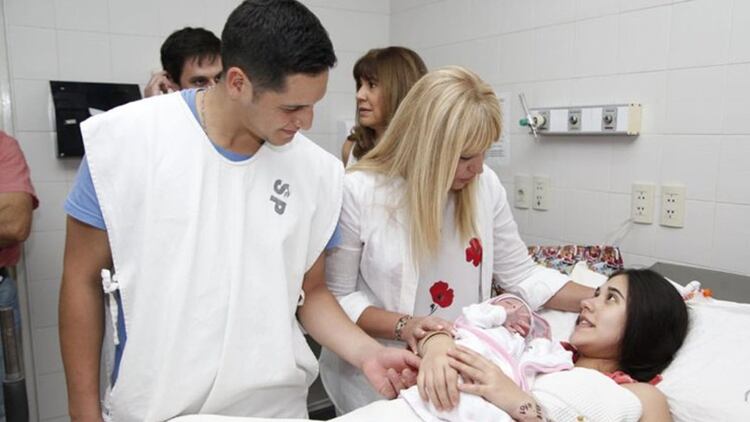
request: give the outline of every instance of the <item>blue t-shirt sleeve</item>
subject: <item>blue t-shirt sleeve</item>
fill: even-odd
[[[341,236],[340,227],[337,223],[337,225],[334,232],[329,240],[327,246],[326,244],[325,250],[328,251],[338,246],[341,242]]]
[[[65,203],[64,208],[67,214],[79,221],[105,231],[106,227],[99,203],[94,187],[86,157],[84,156],[82,160],[71,191],[68,196]]]

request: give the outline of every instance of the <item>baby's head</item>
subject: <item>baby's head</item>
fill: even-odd
[[[503,325],[505,327],[510,331],[519,334],[524,337],[530,332],[532,321],[532,315],[528,306],[520,299],[514,296],[504,295],[497,300],[494,304],[503,307],[506,312],[506,319]]]

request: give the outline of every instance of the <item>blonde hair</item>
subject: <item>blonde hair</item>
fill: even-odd
[[[390,47],[371,49],[354,64],[353,73],[356,84],[356,89],[359,90],[363,80],[379,84],[382,88],[384,125],[387,126],[399,105],[410,89],[427,71],[425,64],[419,55],[412,50],[404,47],[394,46]],[[372,149],[376,142],[375,129],[363,126],[358,121],[348,139],[354,141],[353,154],[358,160]]]
[[[439,249],[445,205],[453,182],[460,157],[484,153],[499,137],[502,129],[500,104],[491,87],[470,70],[457,66],[450,66],[430,72],[416,83],[402,102],[381,140],[370,153],[352,167],[350,171],[366,170],[392,177],[401,177],[406,183],[401,205],[407,207],[412,255],[417,262],[428,256],[434,257]],[[455,194],[455,225],[463,241],[477,234],[475,220],[475,199],[477,178]]]

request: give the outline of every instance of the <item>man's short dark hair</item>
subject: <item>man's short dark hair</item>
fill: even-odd
[[[211,32],[203,28],[186,27],[172,33],[164,42],[161,47],[161,61],[163,69],[166,71],[174,83],[179,84],[181,77],[184,64],[189,60],[197,59],[200,66],[205,59],[212,63],[221,55],[221,40]]]
[[[316,75],[333,67],[337,61],[328,33],[314,14],[303,5],[294,0],[246,0],[230,14],[222,33],[222,60],[225,71],[231,67],[238,67],[249,77],[255,89],[261,92],[266,90],[281,91],[285,89],[286,76],[297,74]]]

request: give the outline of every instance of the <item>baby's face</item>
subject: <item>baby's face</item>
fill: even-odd
[[[512,298],[506,298],[496,303],[498,305],[503,307],[506,311],[507,316],[504,325],[509,331],[520,334],[522,336],[526,336],[529,331],[531,323],[531,315],[527,307],[518,299],[510,297]]]

